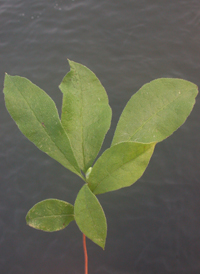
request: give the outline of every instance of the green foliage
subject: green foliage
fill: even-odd
[[[95,243],[104,249],[107,232],[107,225],[105,215],[101,206],[95,195],[130,186],[140,178],[147,167],[157,142],[164,140],[183,124],[192,110],[198,91],[197,85],[185,80],[165,78],[155,80],[145,85],[131,97],[120,117],[111,146],[99,157],[93,167],[92,166],[101,147],[105,136],[110,126],[111,118],[111,110],[105,90],[96,76],[87,67],[69,60],[70,70],[59,86],[63,94],[62,114],[60,119],[54,102],[45,92],[25,78],[5,75],[4,89],[5,101],[7,109],[23,134],[41,150],[83,179],[84,184],[77,196],[74,206],[66,202],[54,199],[49,199],[38,203],[30,209],[26,217],[27,224],[37,229],[50,232],[65,228],[71,221],[75,220],[81,232],[83,233]]]
[[[27,214],[26,219],[27,224],[33,228],[49,232],[57,231],[65,228],[70,222],[74,220],[74,206],[64,201],[59,200],[55,199],[48,199],[40,202],[36,204],[31,208]]]
[[[195,97],[197,96],[198,90],[196,85],[183,79],[160,78],[146,84],[136,93],[130,99],[122,113],[115,132],[112,145],[116,144],[120,142],[130,141],[146,143],[159,142],[166,138],[181,126],[189,115],[195,102]]]
[[[11,116],[16,123],[23,134],[39,148],[67,168],[80,176],[82,176],[72,149],[67,135],[61,124],[56,106],[52,99],[42,90],[27,79],[17,76],[10,76],[6,73],[4,84],[4,91],[6,107]]]
[[[138,143],[134,142],[124,142],[116,145],[106,150],[97,161],[94,166],[87,180],[89,186],[91,190],[94,194],[99,194],[115,190],[132,185],[135,182],[141,177],[145,170],[154,151],[155,143],[147,144]]]
[[[100,149],[107,131],[110,127],[112,112],[108,102],[108,98],[105,90],[94,73],[84,66],[74,62],[70,61],[69,62],[71,70],[64,78],[59,87],[63,93],[63,100],[61,122],[69,138],[76,158],[80,168],[85,172],[93,163]]]
[[[104,249],[107,232],[107,227],[106,218],[102,208],[98,200],[94,194],[91,191],[87,185],[84,185],[79,192],[75,202],[74,209],[75,220],[81,231],[83,233],[94,242],[100,246]]]

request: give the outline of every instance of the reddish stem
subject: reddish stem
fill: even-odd
[[[85,266],[85,274],[88,274],[88,257],[87,252],[86,241],[86,237],[83,233],[83,248],[84,252]]]

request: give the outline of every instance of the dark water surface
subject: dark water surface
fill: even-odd
[[[200,86],[200,0],[180,0],[105,0],[100,1],[94,0],[39,0],[0,0],[0,81],[2,90],[4,73],[25,76],[45,90],[53,98],[60,110],[61,104],[61,93],[57,87],[69,69],[67,58],[82,63],[95,72],[107,90],[113,112],[112,126],[106,138],[103,148],[109,147],[116,124],[123,108],[130,97],[145,83],[160,77],[180,77],[191,81]],[[98,196],[108,219],[108,236],[105,252],[88,240],[89,266],[89,274],[200,274],[200,129],[199,124],[200,104],[199,96],[194,110],[185,124],[174,134],[156,147],[155,153],[143,177],[132,187]],[[83,274],[82,236],[73,221],[65,230],[55,233],[46,233],[29,228],[25,222],[25,214],[35,203],[47,198],[58,198],[73,203],[82,184],[81,180],[58,163],[41,152],[21,134],[5,109],[2,92],[0,98],[0,274]]]

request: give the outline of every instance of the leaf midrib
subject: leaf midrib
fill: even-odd
[[[83,139],[84,141],[83,134],[83,94],[82,81],[81,83],[80,78],[79,71],[77,70],[75,70],[77,74],[78,80],[80,84],[81,98],[81,145],[82,149],[83,161],[83,169],[85,169],[85,157],[84,144]]]
[[[74,217],[74,214],[55,214],[57,215],[53,214],[55,215],[44,216],[40,216],[32,218],[31,219],[33,220],[37,219],[50,218],[57,217],[55,218],[60,217],[64,217],[62,216],[67,217]]]

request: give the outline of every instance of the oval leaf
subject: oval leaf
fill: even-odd
[[[56,106],[52,99],[41,89],[25,78],[17,76],[10,76],[5,74],[4,90],[6,107],[11,116],[14,120],[23,134],[41,150],[56,160],[68,169],[82,177],[81,173],[71,147],[70,142],[61,124]]]
[[[105,245],[106,238],[107,232],[107,227],[106,218],[103,210],[98,200],[88,187],[87,185],[84,185],[79,192],[75,202],[74,209],[75,220],[78,226],[82,233],[83,233],[90,239],[95,243],[104,249]]]
[[[59,87],[63,94],[63,100],[61,120],[63,126],[67,133],[73,148],[74,153],[80,168],[85,172],[91,166],[99,151],[103,142],[105,135],[110,127],[112,111],[108,103],[108,98],[105,90],[98,79],[95,74],[86,67],[73,61],[69,61],[70,71],[64,78]]]
[[[146,143],[159,142],[166,138],[181,126],[189,115],[195,102],[195,98],[198,93],[198,89],[196,85],[188,81],[179,79],[162,78],[153,81],[145,85],[135,94],[130,99],[122,113],[115,132],[112,145],[126,141],[132,141]]]
[[[94,194],[99,194],[104,193],[115,190],[132,185],[134,183],[141,177],[145,170],[154,151],[155,143],[147,144],[138,143],[130,142],[125,142],[116,145],[106,150],[98,159],[94,165],[87,181],[89,187]]]
[[[64,201],[59,200],[55,199],[48,199],[40,202],[36,204],[31,208],[27,214],[26,219],[27,224],[33,228],[45,231],[50,232],[61,230],[65,228],[70,222],[74,220],[74,210],[73,205],[70,204]]]

